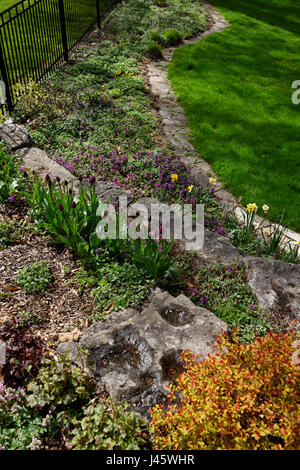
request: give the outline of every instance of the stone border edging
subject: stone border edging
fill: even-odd
[[[209,26],[207,30],[191,39],[185,40],[179,46],[163,49],[163,55],[164,59],[158,62],[152,61],[148,64],[146,64],[147,76],[152,93],[159,99],[159,111],[162,121],[164,133],[176,152],[181,156],[183,160],[190,168],[192,174],[198,184],[205,186],[209,184],[209,176],[217,177],[209,163],[202,159],[197,151],[190,142],[190,132],[185,115],[184,110],[177,101],[168,77],[167,68],[173,57],[174,51],[183,45],[193,44],[214,33],[221,32],[225,30],[229,25],[223,16],[213,7],[209,3],[203,2],[208,8],[209,15],[208,24]],[[217,181],[216,184],[217,192],[223,206],[228,212],[233,212],[237,218],[240,224],[243,224],[246,209],[240,206],[238,200],[232,195],[230,191],[223,189],[221,183]],[[285,242],[296,242],[300,243],[300,234],[268,220],[256,214],[255,221],[256,228],[261,225],[266,236],[274,226],[285,230]]]

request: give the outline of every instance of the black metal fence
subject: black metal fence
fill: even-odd
[[[54,68],[65,60],[67,61],[71,50],[93,26],[97,22],[100,27],[100,17],[115,4],[115,0],[22,0],[0,13],[0,108],[12,110],[20,94],[17,84],[25,84],[32,80],[38,81],[49,74]]]

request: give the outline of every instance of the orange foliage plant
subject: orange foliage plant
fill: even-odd
[[[240,344],[235,336],[231,341],[225,333],[221,335],[216,343],[217,353],[200,360],[189,352],[183,353],[182,358],[185,363],[185,370],[179,377],[176,384],[170,386],[169,403],[166,409],[162,405],[158,405],[150,411],[155,449],[192,450],[289,450],[299,448],[299,440],[297,436],[299,429],[299,396],[296,391],[299,384],[299,366],[295,360],[295,333],[277,334],[270,332],[266,337],[256,339],[252,344]]]

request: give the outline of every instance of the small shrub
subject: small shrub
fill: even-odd
[[[147,51],[149,56],[154,59],[159,59],[163,57],[162,48],[158,43],[154,41],[150,41],[147,45]]]
[[[186,39],[190,39],[195,35],[191,32],[187,32],[183,34],[183,38]]]
[[[236,338],[232,343],[225,334],[218,342],[218,353],[201,360],[189,353],[183,354],[186,370],[178,379],[176,385],[170,387],[171,391],[169,395],[170,404],[165,412],[161,405],[151,410],[155,449],[188,450],[296,450],[298,445],[297,423],[299,410],[297,386],[299,382],[299,368],[292,362],[294,335],[289,334],[279,335],[270,332],[266,337],[257,339],[252,345],[241,345]],[[178,404],[178,396],[182,397]]]
[[[74,365],[67,359],[63,357],[59,357],[54,360],[50,359],[43,359],[43,365],[39,371],[37,378],[29,383],[27,389],[31,393],[27,400],[28,404],[34,408],[43,408],[49,406],[54,406],[66,411],[68,407],[73,408],[73,412],[91,399],[95,391],[96,387],[90,376],[79,367]]]
[[[8,245],[12,243],[17,239],[18,239],[21,234],[22,223],[15,223],[14,221],[10,223],[4,222],[0,222],[0,250],[1,250],[5,249]]]
[[[164,40],[161,35],[158,31],[151,31],[151,40],[157,42],[155,43],[161,44],[165,41]]]
[[[22,287],[26,293],[30,293],[43,292],[51,281],[53,276],[49,270],[47,261],[37,261],[31,265],[19,271],[16,281],[18,285]]]
[[[182,35],[178,30],[174,29],[168,29],[164,31],[163,36],[164,39],[167,45],[172,46],[174,46],[178,44],[182,41]]]
[[[5,384],[11,386],[22,385],[25,379],[36,374],[37,374],[40,360],[44,352],[44,344],[38,336],[34,335],[34,330],[24,325],[22,319],[17,317],[12,320],[4,322],[0,326],[0,339],[5,342],[7,346],[6,356],[6,362],[1,371]]]
[[[67,108],[67,97],[56,89],[54,83],[48,79],[42,83],[44,84],[39,84],[34,81],[29,81],[26,85],[20,84],[16,85],[15,91],[22,95],[22,99],[18,101],[14,109],[14,116],[17,121],[22,122],[29,120],[35,121],[35,125],[40,125],[53,119],[61,114],[63,109]]]
[[[147,445],[142,432],[145,424],[135,413],[127,411],[128,407],[127,403],[116,403],[110,400],[101,401],[97,398],[89,403],[84,409],[82,418],[73,420],[74,430],[71,432],[74,436],[71,442],[74,450],[141,450]]]

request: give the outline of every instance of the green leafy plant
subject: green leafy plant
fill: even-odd
[[[7,450],[32,450],[53,448],[58,449],[94,449],[139,450],[149,445],[145,442],[149,436],[146,424],[136,415],[128,410],[127,404],[115,402],[105,397],[97,392],[95,383],[88,374],[65,357],[57,357],[53,359],[43,359],[42,365],[36,378],[30,381],[26,387],[15,389],[9,388],[0,381],[0,448]],[[78,350],[79,357],[85,351]]]
[[[283,215],[279,223],[280,224],[273,225],[270,229],[268,234],[266,235],[262,228],[260,232],[261,245],[261,249],[262,253],[266,256],[271,256],[277,259],[294,263],[300,262],[299,244],[297,243],[293,245],[286,240],[286,229],[281,225],[282,223]]]
[[[29,382],[28,386],[15,390],[9,389],[0,382],[0,446],[5,449],[44,449],[47,444],[55,443],[56,448],[65,448],[65,434],[70,433],[72,428],[71,423],[74,418],[83,414],[82,407],[86,406],[93,397],[95,392],[95,384],[87,374],[64,357],[59,357],[55,359],[43,359],[42,364],[37,377]]]
[[[18,84],[14,87],[16,92],[22,95],[22,100],[17,101],[14,111],[14,116],[17,121],[21,122],[25,122],[30,119],[35,121],[40,124],[43,124],[53,119],[62,114],[62,110],[67,108],[67,97],[56,88],[54,82],[49,80],[45,80],[42,86],[32,80],[24,84]]]
[[[31,188],[32,192],[26,194],[27,200],[32,210],[39,227],[45,229],[56,237],[58,242],[63,243],[83,258],[87,257],[90,252],[97,249],[101,242],[95,232],[97,225],[102,218],[97,212],[100,203],[96,194],[94,183],[87,188],[81,185],[79,192],[79,196],[75,198],[73,194],[73,186],[68,187],[68,184],[53,184],[48,174],[45,179],[48,184],[48,189],[43,185],[37,177],[33,180]]]
[[[165,240],[157,240],[150,238],[146,240],[139,238],[137,240],[133,240],[129,248],[129,256],[132,262],[144,269],[154,280],[161,280],[164,278],[168,278],[174,281],[178,276],[178,271],[176,262],[176,258],[170,255],[171,250],[176,240],[169,241]]]
[[[193,290],[193,299],[198,305],[208,309],[228,324],[231,333],[234,328],[238,328],[238,337],[241,342],[250,342],[254,340],[255,336],[264,336],[272,327],[266,317],[266,316],[258,306],[256,297],[247,283],[247,280],[245,268],[236,263],[227,267],[220,264],[215,264],[209,267],[201,267],[197,276],[196,289]]]
[[[26,392],[25,388],[21,388],[15,389],[7,387],[0,381],[0,398],[1,402],[0,411],[0,450],[36,450],[41,448],[44,435],[51,437],[51,433],[49,427],[44,420],[45,418],[28,407],[26,401]],[[50,421],[48,417],[47,423]]]
[[[17,276],[16,280],[17,284],[23,288],[26,293],[30,293],[43,292],[48,286],[52,279],[52,275],[48,267],[47,261],[38,261],[27,267],[20,270]]]
[[[25,327],[29,327],[33,325],[38,325],[40,322],[41,321],[39,317],[33,313],[31,312],[20,312],[18,315],[20,324]]]
[[[0,250],[2,250],[12,243],[17,239],[18,239],[21,234],[22,230],[22,226],[23,224],[19,222],[11,221],[13,222],[1,222],[0,225]]]
[[[182,35],[178,30],[174,29],[168,29],[164,31],[163,36],[164,39],[167,45],[172,46],[174,46],[178,44],[182,41]]]
[[[114,311],[132,306],[138,307],[147,295],[149,288],[153,285],[153,281],[149,279],[146,272],[142,269],[126,262],[120,264],[117,262],[105,263],[101,266],[97,268],[90,274],[82,268],[76,276],[81,287],[87,285],[94,288],[91,293],[97,308],[96,318],[103,318],[109,309]]]
[[[95,390],[95,385],[90,376],[79,367],[75,365],[68,359],[62,356],[55,359],[44,359],[37,378],[29,383],[27,389],[31,393],[26,402],[32,407],[44,408],[46,406],[53,406],[58,407],[62,410],[68,407],[74,407],[74,410],[91,399]],[[78,357],[82,353],[78,349]]]
[[[159,59],[163,57],[162,48],[157,42],[152,40],[153,41],[149,41],[147,45],[147,51],[149,56],[154,59]]]
[[[167,0],[153,0],[154,5],[155,5],[161,8],[165,8],[169,5],[168,4]]]
[[[163,37],[161,35],[158,31],[151,31],[151,37],[152,41],[154,41],[159,44],[162,44],[164,41]]]
[[[189,39],[193,37],[195,35],[191,32],[187,32],[183,34],[183,38],[185,39]]]
[[[291,263],[296,264],[300,262],[300,243],[298,242],[288,242],[284,245],[284,249],[279,250],[279,254],[278,258],[282,261]],[[273,256],[274,258],[274,253]]]
[[[23,184],[23,180],[19,171],[19,167],[17,159],[3,152],[0,147],[0,203],[7,202],[13,202],[17,194],[22,188]]]
[[[231,232],[230,236],[237,236],[239,240],[239,243],[241,246],[245,246],[253,241],[254,238],[256,242],[255,229],[255,218],[258,207],[255,203],[249,203],[247,207],[246,213],[242,213],[244,224],[240,227],[238,227]]]
[[[124,403],[117,403],[111,400],[102,401],[97,398],[89,403],[83,410],[83,417],[79,419],[74,419],[72,423],[74,426],[72,433],[74,437],[71,442],[74,450],[140,450],[146,447],[146,441],[143,437],[145,427],[145,423],[139,418],[137,414],[128,411],[128,404]]]
[[[234,245],[238,247],[239,251],[251,255],[263,257],[272,257],[278,260],[296,263],[300,262],[299,244],[293,244],[286,239],[286,228],[282,225],[283,219],[283,214],[278,224],[273,224],[269,229],[267,234],[267,228],[263,226],[263,220],[258,224],[255,225],[255,218],[258,207],[255,203],[247,204],[246,216],[243,212],[244,224],[240,225],[232,219],[228,222],[231,227],[228,236]],[[266,209],[265,214],[270,209],[266,205],[262,207]]]

